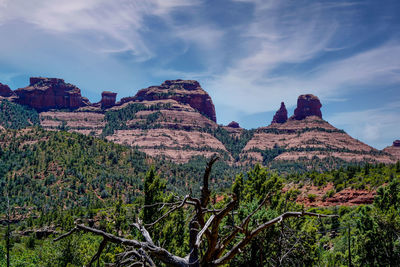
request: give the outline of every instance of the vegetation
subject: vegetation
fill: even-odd
[[[25,128],[29,126],[38,125],[40,124],[38,113],[33,109],[16,104],[10,102],[6,100],[2,100],[0,103],[0,126],[3,126],[4,128],[17,129],[21,129]]]
[[[45,131],[38,127],[21,130],[0,130],[0,266],[6,266],[8,247],[12,266],[86,266],[91,262],[100,266],[130,259],[129,255],[140,255],[134,260],[153,262],[157,266],[164,266],[163,259],[154,255],[153,247],[162,248],[183,260],[186,255],[199,259],[198,263],[205,265],[225,264],[231,266],[341,266],[351,264],[355,266],[400,266],[400,162],[391,165],[366,163],[357,165],[332,158],[279,162],[271,160],[287,150],[278,146],[261,152],[269,169],[259,166],[231,166],[223,161],[215,162],[209,176],[207,203],[200,207],[192,204],[205,198],[203,172],[208,160],[197,156],[185,164],[175,164],[161,157],[153,159],[131,147],[114,144],[105,140],[63,131]],[[332,182],[335,187],[323,196],[328,199],[345,188],[376,190],[374,204],[354,207],[308,208],[296,203],[298,190],[281,191],[285,183],[325,185]],[[9,128],[19,129],[39,122],[36,112],[3,100],[0,105],[1,124]],[[124,128],[140,109],[155,111],[151,121],[156,122],[159,108],[133,105],[124,110],[108,112],[105,134]],[[210,132],[221,141],[237,161],[240,152],[254,133],[249,130],[236,137],[220,127]],[[103,232],[115,237],[144,242],[151,247],[136,246],[136,253],[120,242],[105,238]],[[283,214],[303,215],[308,214],[339,214],[340,217],[319,218],[315,217],[287,218],[276,223],[267,223]],[[223,249],[215,245],[233,233],[234,237]],[[53,239],[76,228],[73,233],[53,243]],[[206,229],[197,245],[193,241],[201,229]],[[262,225],[267,225],[255,235],[250,235]],[[155,244],[152,248],[144,228]],[[308,200],[316,200],[316,195],[308,194]],[[242,244],[240,251],[235,249],[236,244]],[[10,213],[7,206],[7,197],[10,201]],[[196,229],[196,235],[192,234],[190,229]],[[209,232],[218,234],[212,237]],[[223,216],[217,217],[222,210]],[[22,115],[14,116],[14,112]]]
[[[132,120],[136,118],[136,114],[137,112],[146,110],[151,111],[157,111],[147,116],[145,121],[136,123],[135,127],[143,129],[146,129],[150,127],[154,127],[153,123],[154,123],[161,114],[158,110],[170,108],[170,104],[164,104],[158,103],[155,105],[148,106],[139,103],[135,104],[129,104],[125,107],[120,109],[108,111],[105,114],[105,118],[106,124],[102,132],[102,136],[107,136],[113,134],[115,130],[119,130],[128,129],[127,122],[128,120]]]

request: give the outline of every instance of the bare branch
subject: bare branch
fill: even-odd
[[[218,156],[214,155],[210,160],[207,165],[203,178],[203,185],[201,193],[202,193],[201,196],[200,201],[201,199],[201,206],[204,208],[206,208],[208,204],[209,200],[210,193],[209,186],[208,181],[209,183],[209,178],[212,168],[213,164],[220,158]]]
[[[107,240],[105,239],[103,239],[99,246],[97,253],[94,255],[88,265],[90,267],[100,256],[102,252],[106,246],[107,244]]]
[[[66,237],[70,235],[79,229],[76,228],[78,227],[75,227],[68,232],[62,235],[61,235],[53,240],[53,242],[55,242]]]
[[[132,239],[128,239],[119,237],[94,228],[89,227],[79,224],[81,225],[76,225],[76,228],[73,232],[72,230],[68,233],[63,235],[55,240],[53,241],[57,241],[73,233],[74,231],[79,230],[92,233],[96,235],[102,236],[106,241],[127,246],[130,246],[139,249],[141,248],[146,251],[152,256],[158,259],[167,264],[174,266],[187,266],[187,259],[182,258],[174,255],[168,251],[163,248],[154,245],[147,242],[143,242]]]
[[[182,201],[177,203],[180,204],[172,208],[162,216],[152,223],[144,225],[147,227],[152,227],[160,221],[176,210],[184,206],[184,205],[189,197],[189,195],[186,195]]]
[[[215,215],[212,215],[207,221],[205,225],[202,229],[198,234],[197,236],[195,245],[196,245],[198,248],[201,242],[201,238],[204,233],[213,221],[215,217]]]
[[[133,226],[134,226],[140,231],[142,235],[149,244],[154,246],[154,243],[149,233],[144,227],[144,226],[141,225],[139,221],[138,223],[134,223]]]
[[[240,226],[236,226],[232,233],[227,236],[221,241],[220,242],[217,254],[219,256],[223,253],[227,246],[237,235],[240,232],[244,233],[248,231],[248,225],[253,215],[265,205],[270,195],[269,192],[265,197],[264,199],[258,207],[252,212],[241,222]]]
[[[337,215],[326,215],[309,212],[285,212],[285,213],[265,223],[260,225],[255,229],[249,233],[238,243],[229,251],[222,257],[218,259],[211,262],[216,265],[221,265],[225,264],[240,252],[241,249],[245,246],[260,232],[265,229],[290,217],[301,217],[305,216],[326,217],[337,217]]]

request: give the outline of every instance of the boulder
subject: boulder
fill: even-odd
[[[275,114],[271,123],[285,123],[287,120],[288,119],[287,110],[285,106],[284,102],[281,102],[281,104],[280,108]]]
[[[80,89],[72,84],[65,83],[63,79],[54,78],[32,77],[30,80],[30,85],[24,88],[18,88],[15,92],[19,98],[15,101],[20,104],[29,106],[40,111],[51,109],[75,109],[83,106],[90,105],[87,99],[82,97]]]
[[[322,119],[322,114],[320,108],[323,106],[320,102],[319,98],[311,94],[306,94],[304,95],[300,95],[298,98],[297,102],[297,106],[291,119],[301,120],[307,117],[312,116],[316,116]]]

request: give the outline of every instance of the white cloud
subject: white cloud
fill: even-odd
[[[112,1],[100,0],[65,0],[61,1],[45,0],[32,0],[28,1],[20,0],[2,0],[0,7],[0,25],[14,21],[23,21],[26,23],[34,25],[38,28],[55,34],[70,34],[69,38],[74,39],[78,42],[83,42],[84,46],[92,50],[98,50],[99,52],[118,51],[131,51],[137,57],[139,61],[146,60],[154,56],[154,52],[149,49],[145,39],[141,34],[149,30],[144,20],[146,16],[159,16],[162,20],[164,15],[166,18],[170,12],[179,8],[189,8],[198,5],[199,1],[194,1],[174,0],[170,1],[152,0],[148,1],[134,0],[116,0]]]
[[[298,94],[312,93],[318,96],[323,100],[335,101],[347,96],[351,90],[361,90],[366,87],[392,85],[400,82],[400,43],[394,40],[366,50],[342,55],[340,59],[334,59],[315,61],[322,55],[326,55],[327,51],[336,52],[344,49],[348,49],[362,41],[362,37],[350,40],[345,39],[340,35],[351,27],[351,21],[352,15],[357,15],[352,7],[360,3],[339,3],[332,2],[328,5],[312,2],[274,1],[238,0],[236,1],[253,3],[257,6],[253,20],[247,29],[243,30],[241,35],[246,53],[240,54],[226,70],[213,76],[206,84],[205,88],[210,89],[217,107],[221,104],[240,113],[251,114],[269,111],[275,111],[279,102],[284,100],[288,107],[295,105]],[[335,15],[330,15],[333,8],[337,9]],[[224,122],[230,119],[221,118]],[[315,62],[308,64],[309,60]]]
[[[328,117],[328,121],[340,128],[344,128],[352,136],[357,136],[360,140],[369,144],[375,144],[376,148],[381,149],[390,145],[393,140],[399,138],[400,129],[399,118],[399,112],[400,102],[392,102],[381,108],[361,110],[359,111],[343,112],[337,113]]]

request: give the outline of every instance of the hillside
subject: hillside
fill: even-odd
[[[400,160],[400,140],[395,140],[392,146],[389,146],[382,150],[385,152],[393,156],[395,159]]]
[[[326,169],[332,168],[338,166],[349,163],[365,162],[376,163],[395,163],[396,159],[391,154],[377,150],[348,135],[347,133],[334,127],[326,121],[322,119],[322,114],[320,109],[322,105],[317,97],[312,95],[300,95],[298,101],[293,117],[287,118],[287,112],[283,102],[280,108],[275,115],[272,122],[269,126],[259,128],[255,130],[254,135],[245,146],[241,154],[243,159],[252,162],[263,162],[264,165],[269,165],[275,166],[280,163],[290,165],[290,163],[301,164],[307,168],[317,168],[316,164]]]
[[[79,206],[102,206],[113,202],[120,197],[127,204],[142,195],[143,185],[142,181],[147,171],[153,166],[160,177],[168,179],[168,191],[183,193],[193,190],[196,195],[199,191],[201,173],[204,171],[205,158],[198,158],[185,164],[176,164],[167,160],[154,160],[138,150],[101,139],[76,133],[70,133],[63,131],[46,131],[38,127],[19,130],[0,130],[0,194],[1,212],[5,209],[7,190],[12,197],[11,204],[21,208],[21,213],[25,213],[32,209],[46,210],[69,209]],[[231,179],[239,170],[235,168],[229,168],[222,161],[215,165],[214,173],[219,180],[214,180],[214,187],[225,188],[231,184]]]

